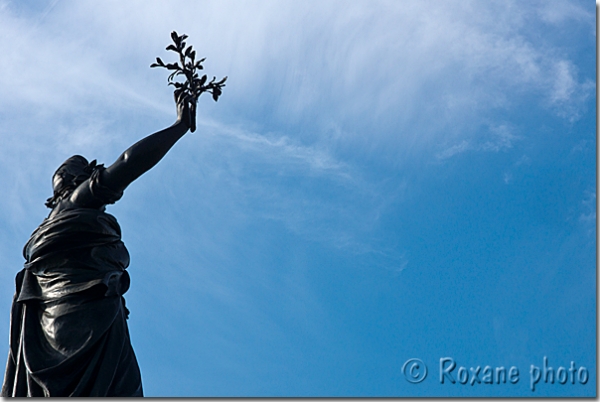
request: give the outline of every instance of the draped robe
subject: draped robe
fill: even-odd
[[[126,269],[129,264],[129,254],[121,239],[121,230],[115,218],[99,209],[74,208],[64,210],[46,220],[34,231],[24,249],[25,267],[16,276],[16,291],[11,309],[10,348],[1,396],[143,396],[140,371],[131,344],[126,320],[128,315],[123,294],[129,289],[129,276]]]

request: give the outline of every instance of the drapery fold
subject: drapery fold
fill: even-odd
[[[120,228],[114,217],[96,209],[77,208],[62,211],[52,218],[46,220],[37,228],[24,248],[25,268],[16,275],[16,289],[11,312],[10,349],[1,396],[142,396],[141,374],[131,344],[126,320],[128,313],[123,295],[129,289],[129,276],[126,269],[129,264],[129,255],[122,241]]]

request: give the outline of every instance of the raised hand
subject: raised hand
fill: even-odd
[[[174,94],[175,100],[177,107],[177,122],[182,124],[192,132],[194,132],[196,128],[196,103],[191,99],[189,95],[180,92],[179,94]]]

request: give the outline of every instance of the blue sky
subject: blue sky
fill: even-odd
[[[594,396],[596,388],[596,35],[595,4],[589,1],[167,1],[0,1],[0,138],[0,175],[4,194],[0,199],[0,313],[0,339],[8,340],[8,317],[16,272],[23,267],[22,246],[47,213],[44,202],[51,194],[51,174],[67,158],[76,153],[109,165],[135,141],[174,122],[175,110],[164,71],[148,68],[156,56],[170,58],[165,50],[171,30],[188,34],[210,75],[230,76],[219,103],[203,97],[198,104],[198,132],[185,136],[159,164],[127,189],[122,200],[107,209],[120,223],[131,258],[132,287],[125,297],[131,313],[129,325],[147,396]],[[520,378],[517,384],[441,384],[439,365],[443,357],[451,357],[459,367],[518,367]],[[542,367],[545,355],[553,368],[585,367],[590,377],[586,384],[539,383],[531,391],[530,366]],[[417,357],[428,367],[428,376],[419,384],[408,383],[402,371],[404,362]]]

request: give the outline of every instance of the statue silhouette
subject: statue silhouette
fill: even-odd
[[[25,266],[16,276],[16,291],[11,309],[10,348],[1,396],[47,396],[118,396],[143,396],[140,370],[131,344],[126,320],[129,313],[122,295],[129,289],[130,280],[126,269],[129,264],[129,255],[121,239],[121,230],[115,218],[105,212],[105,206],[119,200],[127,186],[158,163],[171,148],[194,124],[195,114],[191,112],[191,100],[181,93],[176,101],[178,117],[174,124],[141,140],[129,148],[109,167],[90,162],[81,156],[73,156],[63,163],[53,176],[53,196],[45,203],[51,210],[50,214],[33,233],[24,248]]]

